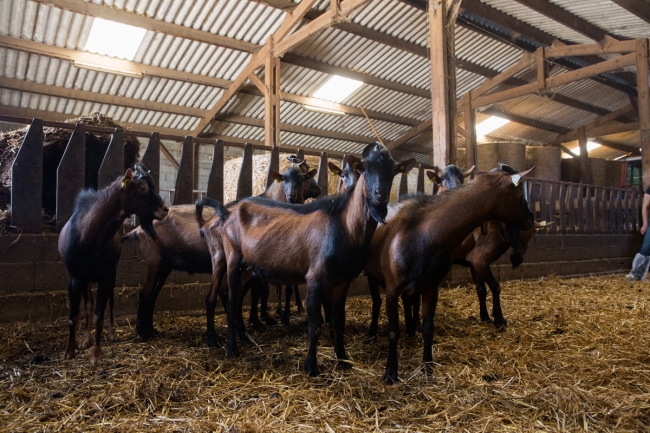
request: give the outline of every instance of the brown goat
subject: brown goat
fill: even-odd
[[[159,333],[153,326],[153,316],[156,299],[172,270],[179,270],[190,274],[199,273],[212,273],[212,267],[211,256],[205,241],[201,237],[196,228],[196,205],[177,205],[171,206],[169,216],[161,221],[154,221],[153,226],[157,234],[155,239],[149,236],[145,230],[141,227],[136,228],[126,235],[123,240],[138,240],[140,249],[144,256],[148,267],[147,277],[139,295],[139,305],[136,326],[136,333],[143,338],[151,338]],[[263,195],[279,200],[286,201],[285,187],[282,181],[274,182]],[[306,165],[308,179],[303,183],[301,179],[303,199],[307,194],[314,194],[314,187],[313,172]],[[209,333],[208,342],[211,347],[218,344],[216,335]],[[214,212],[207,211],[207,219],[214,217]],[[276,173],[272,175],[277,179],[283,176]],[[321,190],[316,184],[316,190],[319,195]]]
[[[340,360],[347,359],[344,348],[343,333],[345,322],[345,301],[349,284],[362,270],[369,252],[370,241],[379,222],[384,222],[392,180],[396,173],[408,171],[415,163],[414,159],[396,166],[386,148],[376,142],[364,148],[362,161],[353,156],[349,157],[349,165],[362,173],[357,185],[342,195],[324,198],[303,206],[293,206],[256,198],[245,199],[231,212],[217,203],[220,220],[206,228],[206,238],[221,238],[223,249],[218,254],[225,254],[227,267],[217,266],[213,267],[213,284],[219,285],[226,271],[228,280],[228,356],[239,356],[234,334],[241,335],[241,297],[240,288],[243,270],[272,283],[307,284],[307,304],[309,335],[309,349],[304,368],[309,375],[318,375],[316,348],[321,326],[320,308],[325,297],[331,302],[332,320],[334,331],[335,356]]]
[[[423,295],[423,338],[424,342],[423,361],[427,367],[432,361],[433,321],[438,295],[438,286],[450,269],[452,262],[452,253],[473,230],[485,221],[498,220],[528,231],[533,225],[533,216],[526,204],[521,180],[528,172],[510,176],[500,171],[479,177],[468,185],[433,196],[419,196],[405,202],[403,207],[393,219],[378,229],[372,241],[369,258],[365,268],[366,274],[386,286],[386,309],[389,322],[389,353],[384,381],[387,385],[396,382],[398,369],[397,348],[399,329],[397,302],[401,294]]]
[[[91,307],[89,283],[98,282],[95,322],[96,329],[95,342],[90,360],[94,363],[101,361],[101,349],[100,344],[103,325],[104,311],[110,302],[110,325],[112,329],[112,308],[117,265],[120,257],[120,238],[118,231],[127,217],[135,213],[146,227],[151,227],[151,221],[163,219],[169,211],[158,194],[154,181],[143,164],[136,164],[136,176],[129,168],[124,175],[102,190],[82,190],[76,200],[74,213],[61,231],[58,242],[58,250],[70,276],[68,291],[70,307],[69,338],[66,347],[65,358],[73,358],[77,347],[76,334],[78,323],[80,298],[84,296],[87,314]],[[89,343],[89,319],[87,325],[83,341],[84,345]]]

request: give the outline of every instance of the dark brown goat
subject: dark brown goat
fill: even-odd
[[[452,264],[452,253],[472,231],[485,221],[500,220],[525,231],[533,227],[533,215],[528,209],[520,179],[529,172],[510,176],[500,171],[480,177],[468,185],[434,196],[419,196],[407,201],[395,217],[385,225],[378,228],[371,245],[371,253],[365,268],[367,275],[386,285],[386,309],[389,322],[389,353],[384,380],[387,384],[396,382],[398,370],[397,345],[399,334],[397,303],[401,294],[423,295],[423,338],[424,342],[423,359],[426,367],[432,363],[433,321],[438,295],[438,286],[448,272]]]
[[[111,304],[110,318],[112,327],[112,308],[117,265],[120,257],[120,238],[117,232],[127,217],[135,213],[147,227],[151,227],[151,221],[163,219],[168,214],[168,209],[158,194],[156,186],[144,165],[136,163],[135,176],[129,168],[125,175],[100,191],[92,190],[83,190],[77,198],[73,214],[60,233],[58,244],[59,253],[70,275],[68,293],[70,306],[69,339],[66,346],[65,358],[73,358],[77,347],[76,336],[78,324],[80,298],[84,297],[87,313],[93,301],[87,302],[90,297],[89,283],[98,282],[97,302],[95,317],[96,334],[91,359],[93,363],[101,361],[101,349],[100,345],[104,313],[107,303]],[[89,343],[89,320],[84,335],[83,344]]]
[[[370,241],[379,222],[384,222],[392,180],[396,173],[408,171],[415,163],[415,159],[396,165],[386,148],[376,142],[364,148],[362,161],[353,156],[349,157],[349,166],[362,172],[358,184],[342,195],[324,198],[303,206],[294,206],[257,198],[245,199],[231,213],[217,202],[217,211],[220,215],[219,221],[212,221],[206,228],[206,238],[219,239],[223,249],[217,254],[225,254],[227,267],[213,266],[213,285],[219,285],[226,271],[228,279],[228,356],[239,356],[234,334],[241,335],[241,294],[242,264],[246,265],[246,271],[271,283],[307,284],[307,305],[309,336],[309,349],[304,368],[309,375],[318,375],[316,348],[321,326],[320,307],[325,296],[331,303],[332,319],[336,359],[346,360],[343,338],[345,319],[345,301],[349,284],[362,270],[369,252]]]
[[[330,162],[329,161],[328,166],[329,170],[335,175],[340,177],[342,181],[339,188],[339,193],[342,193],[353,186],[358,180],[360,175],[358,171],[352,169],[348,166],[344,169],[342,169],[334,163]]]
[[[154,336],[158,333],[153,324],[153,314],[157,297],[172,270],[180,270],[190,274],[199,273],[212,273],[212,267],[211,256],[205,241],[201,237],[196,228],[196,209],[194,205],[171,206],[169,216],[161,221],[155,221],[153,225],[157,234],[156,239],[151,238],[140,226],[125,236],[125,240],[138,240],[140,249],[143,253],[147,264],[148,271],[146,280],[139,294],[139,305],[136,326],[136,333],[146,339]],[[311,173],[305,183],[301,181],[303,197],[315,193],[320,194],[320,189],[313,179],[313,172],[306,166],[307,173]],[[286,201],[285,187],[282,181],[273,183],[263,195]],[[218,344],[215,336],[208,334],[208,342],[211,347]],[[207,210],[206,219],[211,219],[215,213]],[[275,179],[283,176],[275,173]]]

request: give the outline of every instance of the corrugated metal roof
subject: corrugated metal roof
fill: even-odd
[[[204,109],[212,107],[223,93],[223,89],[148,76],[138,79],[75,68],[70,62],[0,47],[0,76],[60,87]],[[284,12],[261,3],[244,0],[199,0],[191,3],[178,0],[91,0],[95,3],[212,33],[262,45],[283,21]],[[330,27],[296,48],[293,52],[319,61],[421,89],[430,88],[428,59]],[[134,62],[226,79],[236,79],[250,59],[250,54],[147,30]],[[0,6],[0,34],[82,51],[94,18],[56,8],[47,4],[24,0],[4,0]],[[122,121],[189,130],[198,122],[198,118],[40,95],[0,88],[0,103],[4,105],[62,112],[78,116],[92,110],[100,110]],[[429,45],[426,13],[396,0],[375,0],[352,14],[352,22],[423,47]],[[459,59],[496,71],[503,71],[520,59],[522,51],[508,42],[457,25],[455,29],[456,54]],[[624,37],[650,36],[650,25],[607,0],[592,1],[550,0],[556,4],[611,33]],[[429,99],[365,84],[342,103],[423,121],[431,117],[431,103]],[[593,114],[532,95],[495,105],[500,110],[567,128],[574,128],[593,119]],[[357,116],[340,117],[306,111],[299,105],[283,101],[281,113],[282,123],[373,138],[365,119]],[[590,42],[587,38],[517,2],[502,0],[480,0],[487,4],[558,38],[571,42]],[[592,80],[583,80],[553,89],[563,95],[609,110],[617,109],[629,103],[628,95]],[[331,76],[325,73],[282,63],[281,87],[284,92],[310,96]],[[363,144],[283,131],[282,137],[287,143],[350,152]],[[512,123],[494,132],[495,138],[545,143],[556,134]],[[264,114],[262,97],[240,93],[221,112],[261,119]],[[263,128],[219,122],[210,131],[263,141]],[[457,97],[479,86],[484,78],[472,72],[457,70]],[[410,126],[375,120],[375,125],[384,139],[393,140],[407,131]],[[410,144],[431,147],[431,133],[427,132],[412,140]],[[517,75],[528,82],[535,79],[535,71],[529,70]],[[329,0],[320,0],[314,8],[323,12],[329,8]],[[551,75],[559,73],[564,69],[556,67]],[[418,154],[420,159],[428,159],[428,155]]]

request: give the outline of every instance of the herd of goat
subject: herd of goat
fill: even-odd
[[[121,242],[137,240],[147,265],[147,276],[139,295],[136,333],[145,339],[158,334],[152,322],[156,299],[172,269],[192,273],[213,273],[206,301],[208,345],[219,345],[213,314],[219,297],[224,304],[227,317],[227,353],[231,358],[239,355],[237,339],[248,341],[242,310],[243,297],[250,289],[252,298],[249,322],[256,330],[275,323],[268,311],[269,283],[278,286],[286,286],[284,311],[277,310],[284,325],[289,322],[291,293],[295,293],[297,305],[302,309],[297,284],[305,284],[309,348],[303,369],[311,376],[319,375],[316,346],[324,323],[329,324],[337,361],[341,367],[349,367],[344,345],[345,305],[349,284],[364,271],[373,301],[370,337],[376,337],[381,301],[379,286],[384,287],[390,349],[383,382],[389,384],[398,381],[397,343],[399,336],[398,300],[401,296],[405,314],[407,335],[413,336],[420,325],[424,339],[423,360],[426,367],[432,363],[433,325],[439,286],[454,262],[470,268],[479,299],[481,320],[491,320],[486,307],[486,283],[492,292],[494,325],[506,326],[499,300],[500,287],[489,266],[512,246],[511,263],[518,267],[537,226],[529,210],[522,178],[533,169],[519,173],[504,164],[464,185],[466,174],[453,164],[445,168],[441,178],[429,171],[426,175],[442,185],[437,195],[418,194],[402,198],[398,204],[388,204],[394,176],[414,168],[415,159],[395,163],[385,146],[374,142],[365,147],[360,158],[350,155],[343,170],[330,162],[329,169],[342,178],[339,194],[323,197],[305,204],[306,199],[319,197],[321,191],[305,161],[296,161],[284,174],[269,172],[274,181],[264,194],[225,204],[207,197],[193,205],[166,206],[145,166],[138,164],[102,191],[84,190],[78,195],[74,213],[59,236],[59,253],[69,272],[70,322],[65,358],[75,357],[81,298],[87,315],[81,347],[90,346],[92,316],[96,329],[91,356],[92,363],[101,360],[100,344],[106,307],[109,311],[108,338],[113,340],[113,297]],[[126,218],[134,213],[141,225],[120,239],[119,230]],[[98,282],[97,300],[93,314],[94,301],[88,285]]]

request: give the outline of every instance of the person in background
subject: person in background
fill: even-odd
[[[648,233],[648,215],[650,207],[650,186],[645,192],[643,201],[642,212],[642,220],[643,224],[640,230],[640,232],[644,237],[643,243],[640,252],[637,253],[633,261],[632,268],[628,275],[625,278],[632,281],[645,280],[650,264],[650,236]]]

